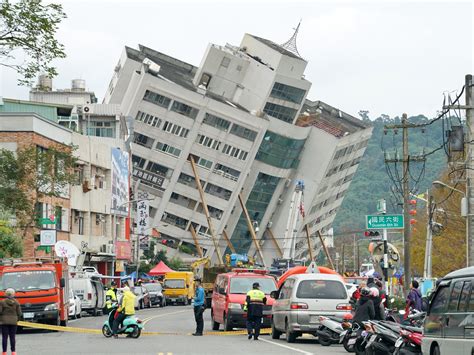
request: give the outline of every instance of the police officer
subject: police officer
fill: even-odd
[[[244,311],[247,311],[247,321],[248,339],[258,340],[259,335],[262,321],[263,313],[263,307],[266,303],[267,299],[266,298],[265,293],[260,290],[260,286],[258,282],[254,282],[252,286],[253,289],[248,292],[246,298],[246,302],[244,307]]]
[[[117,295],[116,297],[117,290],[116,286],[117,286],[116,282],[112,280],[110,288],[107,290],[106,295],[106,308],[105,310],[106,314],[109,314],[112,308],[112,304],[115,302],[117,302]]]

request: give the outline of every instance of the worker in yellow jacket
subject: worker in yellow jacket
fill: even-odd
[[[256,282],[252,285],[252,289],[247,293],[245,306],[244,307],[244,311],[247,311],[247,321],[248,339],[258,340],[259,335],[262,321],[263,313],[263,308],[267,300],[264,292],[260,290],[260,286],[258,282]]]
[[[121,290],[123,290],[123,295],[120,306],[117,310],[118,314],[114,320],[112,330],[114,338],[118,338],[117,332],[121,323],[122,325],[123,320],[129,316],[133,316],[135,313],[135,298],[136,298],[135,294],[131,291],[129,287],[125,287]]]

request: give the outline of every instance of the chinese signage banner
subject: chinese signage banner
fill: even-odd
[[[137,206],[137,214],[136,218],[137,230],[137,234],[140,235],[144,235],[146,234],[148,229],[149,206],[149,202],[148,200],[144,200],[142,201],[138,201]]]
[[[128,216],[129,182],[129,155],[128,153],[117,148],[112,148],[112,157],[111,161],[112,165],[111,169],[112,173],[112,190],[111,213],[117,215]]]

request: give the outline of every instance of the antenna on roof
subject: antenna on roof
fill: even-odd
[[[302,20],[300,18],[300,21],[297,26],[298,27],[294,28],[295,31],[291,38],[286,42],[280,45],[283,48],[287,50],[301,58],[302,58],[297,49],[296,40],[300,25]]]

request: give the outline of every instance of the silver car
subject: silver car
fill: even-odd
[[[296,338],[304,333],[309,333],[317,336],[316,332],[320,324],[319,316],[342,316],[351,311],[350,298],[348,294],[342,278],[338,275],[315,273],[305,273],[288,277],[278,291],[274,291],[271,296],[275,299],[272,309],[272,339],[278,339],[282,333],[286,333],[286,339],[289,343],[294,342]]]

